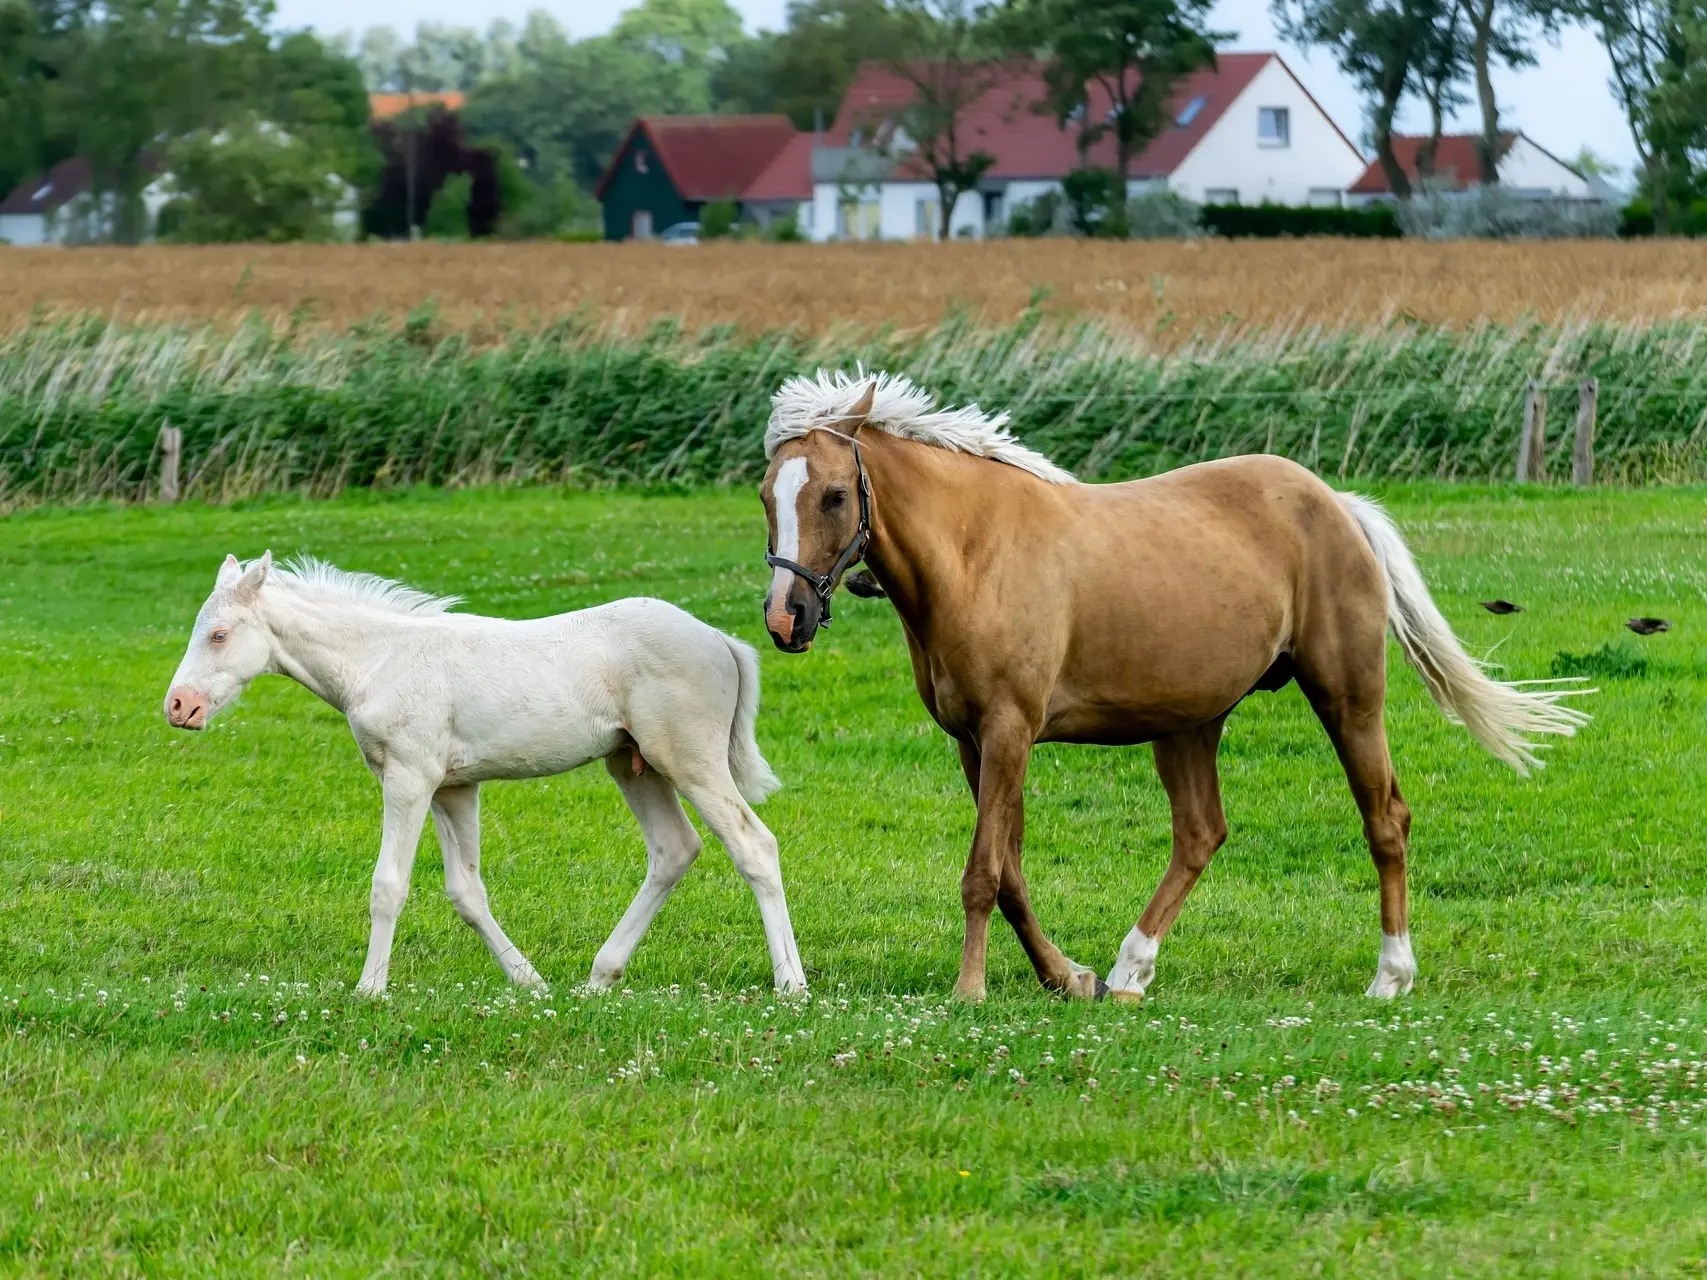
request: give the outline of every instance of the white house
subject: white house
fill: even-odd
[[[1344,192],[1366,169],[1365,159],[1275,53],[1225,53],[1215,68],[1186,77],[1172,103],[1173,125],[1130,162],[1129,194],[1165,188],[1200,203],[1340,204]],[[811,150],[812,201],[800,221],[812,240],[934,238],[938,228],[937,194],[899,128],[899,118],[917,94],[912,83],[884,64],[864,65],[845,96],[834,125]],[[1076,129],[1035,108],[1045,95],[1041,78],[1034,68],[1016,68],[966,107],[960,118],[963,151],[984,150],[996,160],[974,191],[963,195],[954,209],[951,235],[977,238],[1001,231],[1014,207],[1058,188],[1064,175],[1085,162],[1113,168],[1114,144],[1105,136],[1081,156]],[[1108,104],[1093,97],[1091,110],[1107,112]]]
[[[1518,195],[1535,200],[1556,199],[1588,201],[1606,200],[1608,193],[1598,184],[1520,132],[1501,133],[1498,166],[1499,185]],[[1434,162],[1434,182],[1451,191],[1461,192],[1481,183],[1481,168],[1477,135],[1442,135]],[[1394,199],[1385,171],[1377,160],[1348,189],[1348,203],[1368,204]],[[1419,181],[1418,155],[1429,138],[1425,135],[1393,135],[1393,155],[1413,184]]]

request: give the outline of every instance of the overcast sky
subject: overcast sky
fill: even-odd
[[[1627,170],[1635,155],[1626,124],[1607,87],[1608,63],[1600,45],[1588,31],[1570,29],[1555,47],[1541,46],[1539,66],[1520,73],[1495,73],[1504,122],[1522,129],[1543,146],[1568,159],[1585,146]],[[278,0],[278,22],[287,27],[311,26],[327,34],[388,24],[407,34],[420,20],[479,27],[500,16],[519,21],[531,8],[545,8],[559,18],[576,38],[608,30],[630,0],[486,0],[478,5],[462,0]],[[1361,140],[1364,115],[1358,96],[1323,52],[1306,53],[1279,44],[1269,17],[1267,0],[1218,0],[1212,21],[1217,29],[1239,33],[1229,47],[1241,50],[1280,49],[1296,74],[1347,134]],[[782,26],[784,0],[731,0],[751,31]],[[1412,107],[1400,126],[1413,130],[1426,129],[1426,116]],[[1457,122],[1466,130],[1479,127],[1475,111]]]

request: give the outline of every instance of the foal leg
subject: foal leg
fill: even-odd
[[[781,875],[777,840],[737,790],[725,763],[705,770],[712,777],[683,785],[682,790],[724,846],[758,902],[773,969],[773,981],[778,994],[802,994],[808,989],[791,922]]]
[[[487,892],[479,873],[479,784],[441,787],[433,797],[432,812],[444,860],[446,890],[459,916],[479,934],[511,982],[528,987],[544,987],[544,981],[526,957],[511,942],[490,913]]]
[[[672,784],[653,768],[634,776],[631,751],[624,749],[606,758],[606,766],[643,831],[649,865],[644,883],[611,935],[597,953],[586,985],[593,990],[608,990],[614,987],[656,915],[699,854],[702,842],[685,814]]]
[[[1385,999],[1411,992],[1417,971],[1408,930],[1407,849],[1411,815],[1401,795],[1392,766],[1384,726],[1380,686],[1372,696],[1361,690],[1337,694],[1307,687],[1305,691],[1334,744],[1363,819],[1364,830],[1379,879],[1382,938],[1377,973],[1366,993],[1369,997]]]
[[[1169,866],[1141,917],[1125,939],[1106,984],[1115,1000],[1137,1002],[1153,979],[1159,943],[1173,923],[1195,883],[1226,838],[1227,829],[1219,792],[1216,754],[1225,718],[1155,742],[1153,749],[1156,768],[1169,797],[1172,813],[1173,845]]]
[[[1044,934],[1031,906],[1021,867],[1022,849],[1021,831],[1003,855],[995,902],[1014,929],[1043,986],[1079,998],[1098,998],[1107,993],[1093,969],[1071,962]],[[975,745],[957,740],[963,769],[975,798],[979,796],[982,773],[980,756]],[[1023,810],[1018,819],[1023,827]]]
[[[433,788],[414,775],[389,774],[383,779],[384,809],[381,848],[373,879],[370,900],[371,930],[367,958],[356,991],[357,996],[376,997],[383,995],[388,981],[389,959],[398,918],[407,895],[416,851]]]

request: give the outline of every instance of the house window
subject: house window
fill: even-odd
[[[1176,117],[1175,124],[1181,128],[1189,127],[1199,115],[1207,103],[1207,96],[1199,95],[1189,101]]]
[[[644,174],[648,173],[648,159],[645,151],[637,151],[634,158],[635,162],[634,168],[637,173]]]
[[[1289,109],[1281,107],[1259,107],[1259,145],[1270,147],[1288,147],[1290,142],[1290,122]]]
[[[918,198],[915,203],[915,224],[914,233],[916,239],[934,239],[938,229],[938,201],[933,198]]]
[[[1211,205],[1236,205],[1240,202],[1237,188],[1206,188],[1204,194],[1204,203]]]
[[[1343,200],[1342,192],[1336,188],[1325,188],[1315,187],[1308,190],[1308,205],[1315,207],[1341,207]]]

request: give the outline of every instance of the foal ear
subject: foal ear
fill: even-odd
[[[241,576],[241,565],[235,556],[228,554],[218,571],[216,578],[216,588],[221,590],[231,587]]]
[[[235,588],[235,595],[238,600],[245,603],[252,601],[267,577],[273,564],[270,548],[243,573]]]

